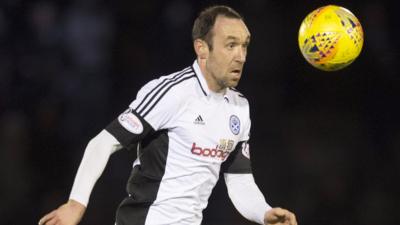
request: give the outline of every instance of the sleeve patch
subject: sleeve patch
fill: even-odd
[[[234,151],[230,154],[226,161],[222,164],[221,171],[221,172],[228,173],[251,173],[251,163],[249,151],[249,147],[247,142],[239,142],[236,147]]]
[[[132,133],[135,134],[141,134],[143,131],[143,125],[140,120],[136,115],[132,113],[132,109],[127,109],[126,111],[121,114],[118,118],[119,123],[127,130]]]
[[[250,150],[249,143],[248,145],[245,141],[242,145],[242,153],[246,158],[250,159]]]

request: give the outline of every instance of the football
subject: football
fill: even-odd
[[[364,39],[362,26],[354,14],[347,9],[336,5],[327,5],[317,9],[308,14],[302,22],[298,34],[298,43],[302,54],[307,61],[316,68],[326,71],[334,71],[342,69],[352,63],[359,55],[362,49]]]

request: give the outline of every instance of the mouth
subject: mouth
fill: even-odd
[[[236,76],[240,76],[241,74],[241,69],[233,69],[235,70],[231,70],[231,74],[235,75]]]

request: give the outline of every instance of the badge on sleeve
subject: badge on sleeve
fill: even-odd
[[[242,153],[246,158],[250,159],[250,153],[249,144],[245,142],[242,144]]]
[[[128,109],[118,117],[118,120],[121,125],[130,132],[134,134],[141,134],[143,131],[143,126],[140,120],[136,115],[132,113],[132,109]]]

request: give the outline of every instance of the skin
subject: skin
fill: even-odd
[[[213,45],[212,51],[204,40],[198,39],[194,41],[194,48],[196,52],[199,65],[201,70],[204,75],[210,90],[219,93],[224,93],[227,87],[236,87],[241,77],[244,64],[246,60],[247,50],[250,40],[250,33],[243,21],[238,19],[234,19],[218,16],[212,30],[213,35],[212,41]],[[81,220],[87,207],[76,201],[70,200],[58,208],[47,214],[40,219],[39,225],[77,225]],[[278,207],[279,208],[273,208],[267,211],[264,216],[264,223],[267,225],[297,225],[295,215],[289,211]]]
[[[80,203],[76,201],[72,200],[69,200],[68,202],[62,205],[58,208],[47,214],[40,219],[38,224],[41,225],[77,225],[81,220],[83,216],[86,209],[86,207]]]
[[[269,210],[264,214],[264,224],[267,225],[297,225],[297,221],[295,216],[294,213],[282,208],[277,207]]]
[[[227,87],[236,87],[238,84],[242,74],[244,64],[246,60],[247,50],[250,40],[250,33],[243,21],[238,19],[233,19],[221,16],[218,16],[211,31],[213,33],[212,42],[213,47],[211,51],[205,40],[198,39],[194,41],[194,46],[197,56],[199,66],[207,82],[209,89],[215,92],[224,92]]]

